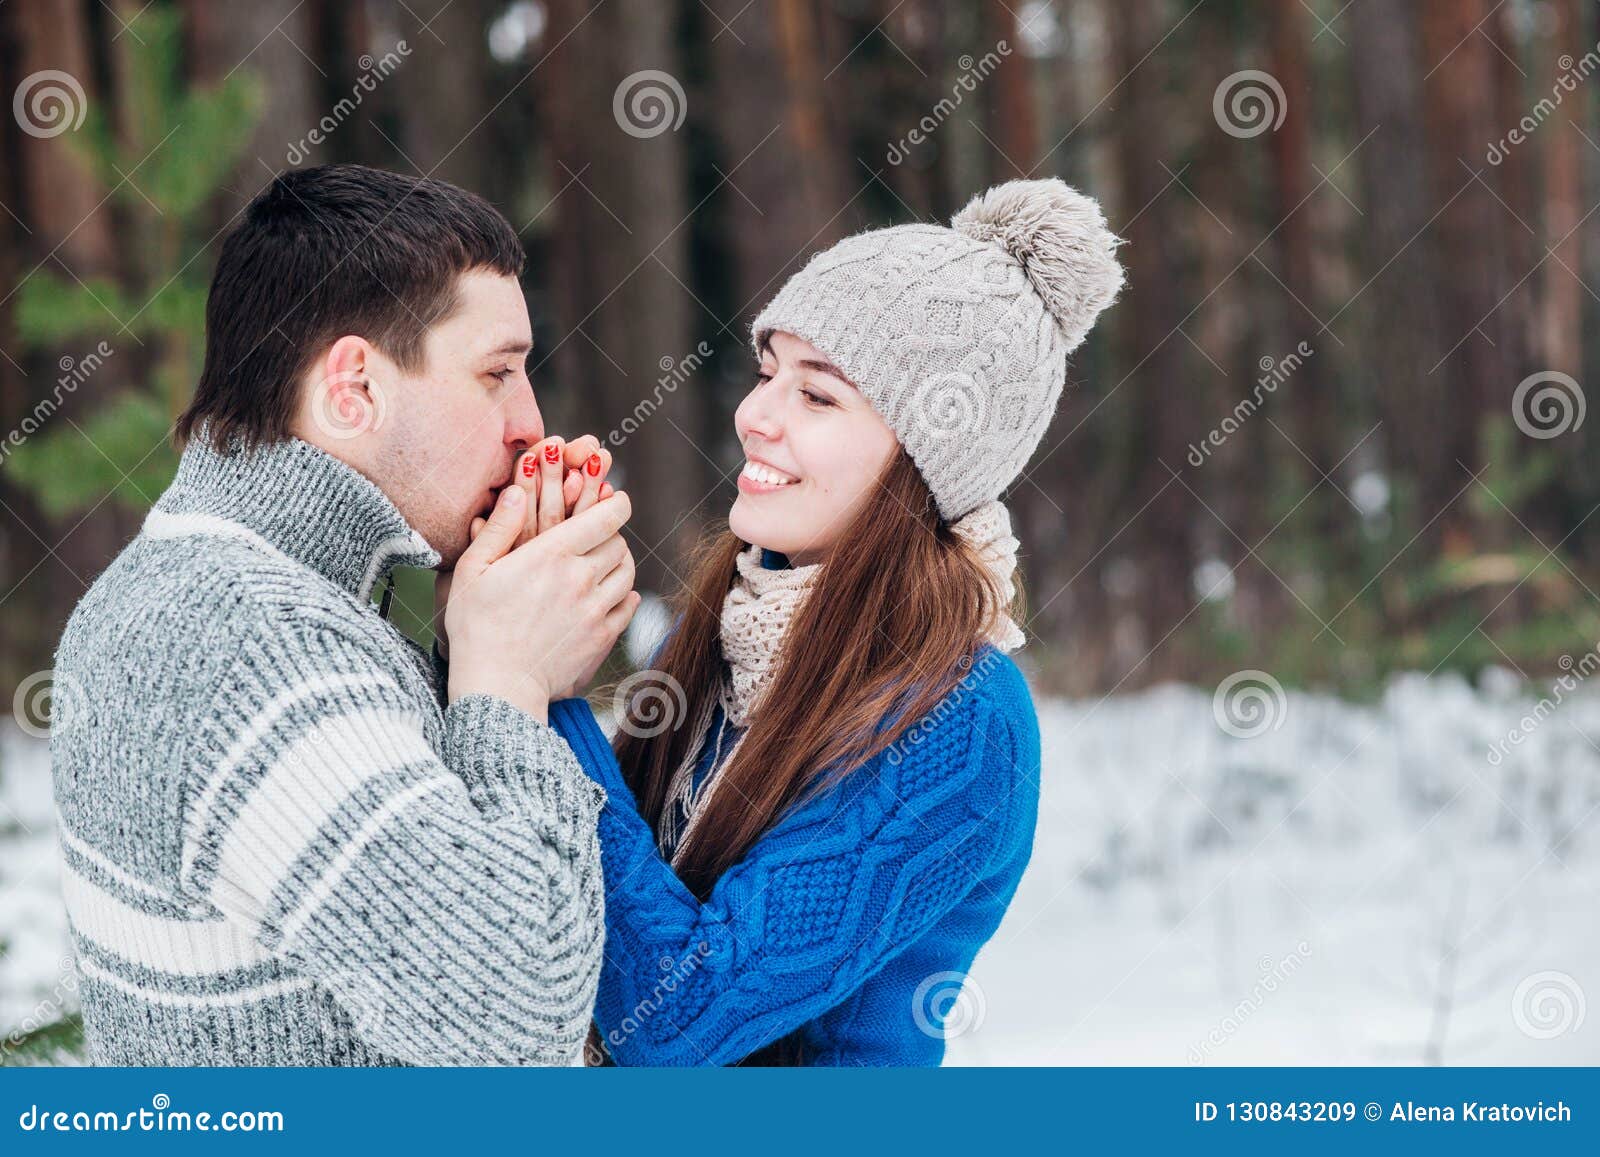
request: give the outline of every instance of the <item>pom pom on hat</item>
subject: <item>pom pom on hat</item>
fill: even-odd
[[[977,196],[952,218],[951,228],[975,240],[998,245],[1022,265],[1034,287],[1066,337],[1068,353],[1082,343],[1098,315],[1112,303],[1123,283],[1123,271],[1114,254],[1122,240],[1110,231],[1097,202],[1055,178],[1039,180],[1017,180],[998,185]]]

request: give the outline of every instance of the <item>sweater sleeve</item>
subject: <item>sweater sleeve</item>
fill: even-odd
[[[737,1061],[835,1006],[963,899],[1016,836],[1009,816],[1015,758],[1005,718],[984,699],[916,733],[918,738],[844,781],[820,802],[794,810],[721,878],[704,904],[680,882],[636,808],[611,748],[586,701],[571,698],[551,704],[551,724],[568,739],[586,769],[608,792],[599,827],[607,894],[608,942],[595,1018],[613,1058],[625,1065],[725,1064]]]
[[[603,895],[595,827],[604,794],[584,776],[569,748],[550,728],[503,700],[487,695],[464,696],[443,711],[443,733],[430,743],[422,713],[363,642],[331,629],[286,629],[254,633],[224,670],[199,742],[187,755],[181,877],[186,892],[203,899],[323,988],[350,1014],[356,1035],[391,1056],[419,1064],[569,1063],[582,1047],[598,977],[603,935]]]

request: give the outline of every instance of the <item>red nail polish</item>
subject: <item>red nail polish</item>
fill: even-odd
[[[535,474],[537,466],[537,462],[534,456],[530,455],[525,455],[522,461],[522,473],[524,478],[532,478]]]
[[[597,476],[601,473],[602,460],[599,454],[593,454],[587,459],[586,466],[587,471],[590,476]]]
[[[545,448],[544,452],[545,460],[550,463],[555,463],[559,460],[561,453],[561,449],[559,445],[555,443],[549,443]]]

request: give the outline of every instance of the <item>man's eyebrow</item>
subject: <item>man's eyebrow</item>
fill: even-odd
[[[531,352],[532,348],[531,342],[522,340],[511,340],[488,352],[485,356],[492,357],[507,354],[526,354]]]

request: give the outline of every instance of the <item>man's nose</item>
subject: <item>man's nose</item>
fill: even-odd
[[[519,450],[543,440],[545,434],[542,415],[531,387],[507,404],[505,440]]]

